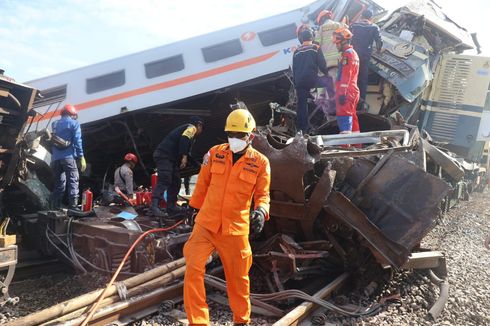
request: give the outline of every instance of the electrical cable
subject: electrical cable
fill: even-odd
[[[350,311],[343,308],[323,299],[311,296],[304,292],[299,290],[292,289],[273,293],[265,294],[257,294],[251,293],[249,297],[259,300],[267,302],[268,301],[280,301],[295,298],[303,300],[312,302],[333,311],[344,315],[358,317],[363,316],[367,316],[372,315],[378,312],[381,307],[382,306],[378,304],[364,311],[360,312],[361,308],[360,306],[356,311]],[[205,277],[213,280],[220,283],[226,287],[226,282],[218,277],[212,275],[206,274]]]
[[[74,252],[78,258],[95,270],[96,270],[102,273],[111,273],[111,270],[103,269],[95,265],[89,261],[81,255],[75,251]],[[55,244],[53,242],[49,237],[47,233],[46,234],[47,239],[53,247],[59,251],[61,255],[71,263],[74,265],[75,263],[66,255],[64,251]],[[68,247],[66,243],[61,239],[59,235],[55,233],[48,227],[47,226],[46,231],[48,231],[66,248]],[[138,274],[139,273],[125,272],[121,272],[120,275],[129,276],[134,276]]]
[[[122,260],[110,281],[95,303],[92,306],[87,316],[81,324],[80,326],[86,326],[90,321],[94,315],[101,302],[105,297],[108,290],[112,285],[119,274],[125,263],[129,257],[140,241],[144,239],[148,235],[154,233],[163,232],[171,230],[175,228],[184,222],[184,220],[182,220],[167,228],[160,228],[149,230],[141,234],[131,246]]]
[[[67,248],[72,258],[75,263],[75,267],[79,269],[83,274],[87,274],[87,270],[83,267],[77,258],[77,256],[74,251],[72,239],[72,225],[73,217],[72,217],[68,219],[67,228],[67,235],[66,233],[67,239]]]

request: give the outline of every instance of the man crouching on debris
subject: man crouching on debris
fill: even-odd
[[[77,115],[77,109],[72,105],[68,104],[63,107],[61,114],[61,119],[53,122],[52,127],[53,132],[52,139],[52,165],[55,181],[55,185],[51,196],[50,203],[51,209],[59,209],[66,189],[68,190],[69,208],[74,209],[77,207],[79,194],[79,174],[77,164],[78,160],[81,172],[84,172],[86,168],[86,162],[84,157],[80,124],[76,121]]]
[[[132,153],[127,153],[124,157],[124,164],[117,168],[114,173],[114,187],[118,188],[123,193],[128,197],[129,201],[132,205],[136,205],[136,195],[134,191],[133,170],[137,163],[138,163],[138,159],[136,155]]]
[[[189,205],[199,211],[195,220],[194,229],[184,248],[184,254],[186,261],[186,270],[184,284],[184,306],[190,324],[209,324],[209,314],[206,298],[204,279],[206,261],[215,249],[219,255],[224,269],[230,306],[233,313],[235,325],[244,325],[249,322],[251,313],[249,271],[252,264],[252,253],[248,238],[249,228],[253,234],[260,234],[268,217],[269,205],[270,167],[268,159],[251,147],[252,133],[256,125],[254,119],[247,109],[236,109],[227,116],[225,129],[229,143],[213,146],[205,156],[195,189]],[[254,211],[249,214],[253,196]]]

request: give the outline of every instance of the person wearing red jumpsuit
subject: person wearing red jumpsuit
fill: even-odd
[[[346,26],[336,29],[333,35],[333,41],[341,55],[339,62],[336,84],[336,110],[337,122],[339,127],[340,133],[360,132],[359,124],[356,109],[359,100],[360,92],[357,83],[359,68],[359,59],[357,54],[350,43],[353,35]]]

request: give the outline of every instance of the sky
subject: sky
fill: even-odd
[[[0,69],[5,69],[5,74],[21,82],[28,81],[170,43],[179,40],[252,21],[295,9],[309,4],[315,0],[117,0],[0,0],[2,19],[0,26]],[[485,54],[490,55],[490,31],[486,25],[490,8],[490,1],[486,0],[436,0],[444,9],[448,16],[471,32],[477,32]],[[400,0],[377,0],[378,4],[387,9],[394,9],[407,2]]]

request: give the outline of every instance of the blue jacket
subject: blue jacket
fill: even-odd
[[[52,145],[52,161],[54,161],[70,157],[75,159],[84,156],[83,151],[82,143],[81,130],[79,122],[75,120],[68,116],[62,116],[61,120],[54,121],[52,124],[52,129],[55,134],[60,137],[71,142],[71,145],[65,149],[60,149]]]
[[[328,71],[325,59],[321,49],[319,46],[310,42],[305,42],[295,50],[293,56],[293,63],[292,67],[293,73],[293,82],[296,88],[312,88],[317,86],[318,76],[319,69],[323,74],[327,75]]]
[[[369,22],[369,21],[363,19],[357,23],[353,23],[350,27],[350,29],[353,34],[352,42],[352,46],[359,56],[359,57],[368,58],[371,56],[373,48],[373,42],[375,42],[377,50],[381,50],[382,45],[382,41],[379,27],[375,24]]]

